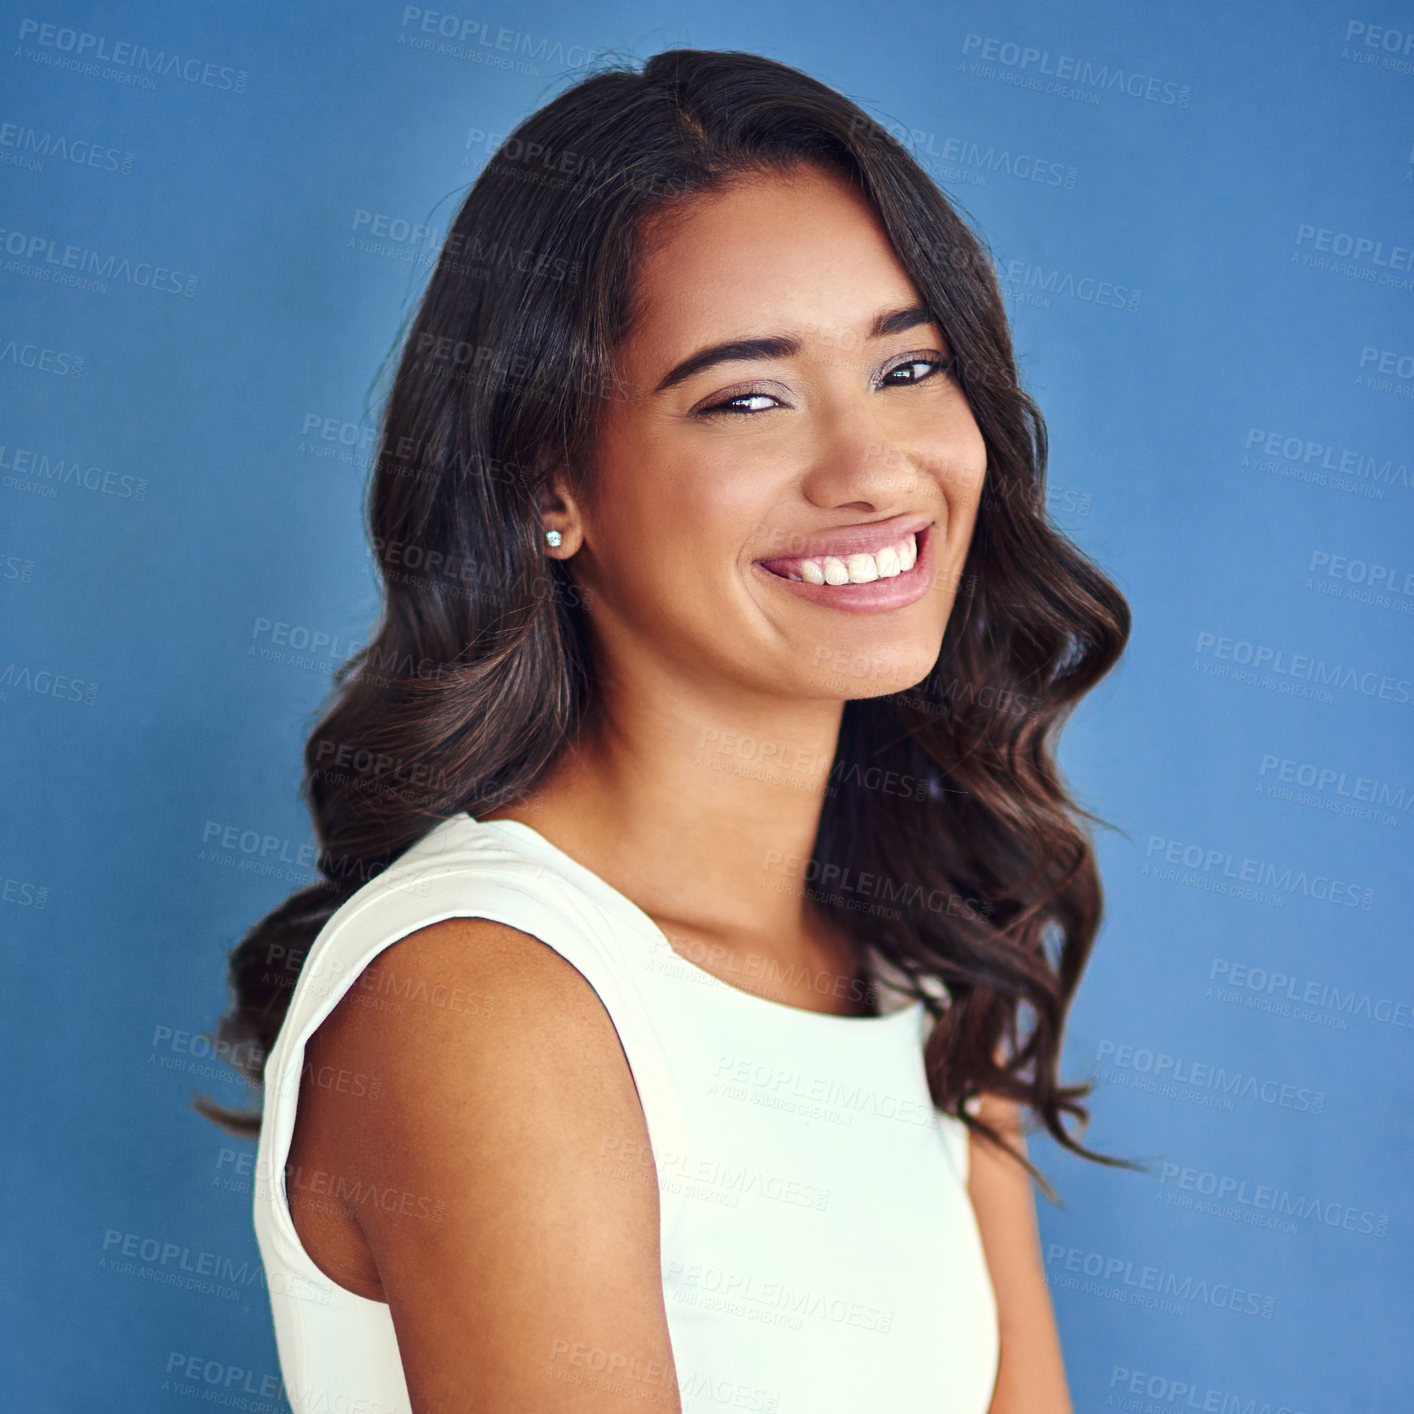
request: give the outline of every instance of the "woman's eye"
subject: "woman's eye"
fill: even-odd
[[[882,381],[887,385],[900,386],[919,382],[929,377],[937,371],[950,369],[954,360],[935,356],[910,358],[888,370]],[[894,380],[894,375],[907,372],[909,376],[904,379]],[[920,374],[919,369],[926,370]]]
[[[908,386],[922,382],[940,372],[949,373],[955,365],[955,358],[932,354],[909,358],[887,370],[880,380],[881,386]],[[731,396],[718,403],[699,410],[699,416],[726,415],[750,415],[770,410],[774,406],[782,406],[781,400],[773,395],[757,392],[750,392]]]
[[[722,413],[731,414],[748,414],[766,410],[772,404],[778,401],[770,395],[758,393],[748,393],[734,396],[720,403],[700,410],[704,414]],[[743,404],[756,404],[759,406],[743,406]]]

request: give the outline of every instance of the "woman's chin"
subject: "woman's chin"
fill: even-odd
[[[902,642],[894,649],[875,640],[867,643],[833,646],[818,643],[805,654],[805,688],[812,695],[822,695],[847,700],[875,698],[909,690],[923,683],[934,670],[941,645],[940,641],[920,646],[912,642]],[[782,678],[798,679],[799,673],[790,672]]]

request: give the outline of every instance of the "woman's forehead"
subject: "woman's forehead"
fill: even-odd
[[[919,297],[870,205],[835,176],[812,173],[808,176],[744,178],[723,192],[708,192],[683,203],[642,245],[636,271],[634,341],[640,353],[664,359],[692,351],[681,346],[765,332],[791,334],[806,342],[816,339],[864,338],[882,307],[911,304]]]

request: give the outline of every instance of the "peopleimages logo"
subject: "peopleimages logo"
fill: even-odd
[[[1104,1040],[1098,1046],[1097,1061],[1136,1074],[1146,1076],[1168,1085],[1177,1095],[1179,1086],[1231,1096],[1258,1099],[1263,1103],[1318,1115],[1324,1112],[1324,1092],[1236,1070],[1228,1071],[1225,1067],[1207,1062],[1198,1062],[1162,1051]]]
[[[105,288],[108,280],[189,298],[195,296],[199,278],[148,260],[99,251],[70,243],[63,244],[47,235],[0,228],[0,250],[12,259],[6,267],[14,266],[14,273],[35,275],[58,284],[72,272],[74,278],[89,277],[92,288]]]
[[[144,479],[91,465],[83,466],[77,457],[70,459],[44,451],[0,443],[0,472],[15,473],[14,478],[6,477],[5,484],[22,477],[33,479],[29,484],[45,487],[69,485],[122,499],[145,500],[149,482]]]
[[[15,162],[35,170],[43,170],[44,159],[53,159],[78,166],[127,175],[132,173],[134,158],[133,152],[90,139],[47,130],[42,133],[20,122],[6,121],[0,124],[0,149],[8,149],[8,153],[0,153],[0,157],[8,161],[13,153]]]
[[[82,376],[85,364],[85,355],[43,346],[0,335],[0,367],[7,363],[14,366],[35,369],[58,376],[78,378]]]
[[[1071,83],[1100,92],[1116,93],[1161,104],[1187,108],[1191,99],[1191,86],[1127,70],[1107,63],[1096,64],[1085,58],[1050,51],[998,38],[970,33],[963,40],[962,53],[990,64],[997,64],[1017,74]]]
[[[1146,874],[1150,863],[1161,863],[1216,877],[1220,876],[1257,888],[1278,890],[1289,895],[1299,895],[1342,906],[1372,911],[1375,895],[1375,889],[1319,874],[1245,856],[1234,856],[1231,852],[1151,834],[1146,845]]]
[[[1194,650],[1199,656],[1250,668],[1256,673],[1322,687],[1332,687],[1403,705],[1414,703],[1414,686],[1410,680],[1340,662],[1329,664],[1322,658],[1207,631],[1199,631]]]
[[[188,84],[242,94],[248,83],[248,72],[166,48],[150,49],[147,45],[26,18],[20,19],[19,40],[37,47],[21,51],[30,60],[92,76],[117,77],[144,90],[156,89],[155,77],[176,78]]]
[[[1214,1199],[1218,1204],[1234,1205],[1283,1218],[1309,1220],[1359,1234],[1386,1237],[1390,1215],[1331,1200],[1319,1194],[1307,1193],[1293,1194],[1279,1185],[1261,1183],[1239,1176],[1224,1174],[1166,1161],[1161,1168],[1160,1187],[1173,1185],[1180,1191]]]
[[[401,31],[397,42],[418,49],[494,65],[516,72],[539,74],[540,68],[516,60],[527,58],[557,68],[573,68],[588,64],[606,52],[581,44],[571,44],[489,23],[455,12],[425,9],[419,6],[405,5],[402,10]]]
[[[245,1409],[267,1408],[273,1412],[278,1406],[274,1404],[253,1406],[242,1396],[271,1401],[287,1397],[281,1378],[275,1374],[261,1374],[245,1367],[178,1351],[170,1351],[167,1359],[166,1374],[170,1377],[163,1385],[164,1393],[173,1378],[192,1382],[184,1389],[179,1383],[171,1392],[181,1394],[207,1402]]]
[[[327,1306],[333,1288],[314,1280],[277,1273],[269,1281],[261,1263],[192,1248],[188,1245],[143,1234],[107,1229],[104,1234],[98,1268],[122,1276],[130,1276],[234,1300],[247,1296],[249,1288],[259,1286],[274,1295],[289,1296]]]
[[[1269,787],[1276,784],[1297,786],[1316,794],[1342,798],[1353,806],[1362,803],[1366,806],[1397,812],[1404,812],[1414,799],[1414,791],[1404,785],[1399,785],[1344,769],[1281,757],[1271,753],[1263,753],[1258,777]],[[1332,805],[1340,805],[1339,801],[1332,798]]]
[[[1200,1411],[1204,1414],[1307,1414],[1300,1406],[1251,1396],[1240,1396],[1235,1392],[1169,1376],[1115,1365],[1109,1381],[1111,1392],[1105,1406],[1153,1414],[1159,1407],[1157,1403],[1140,1404],[1140,1396],[1152,1401],[1161,1401],[1177,1410]],[[1118,1391],[1120,1398],[1116,1399],[1113,1391]]]
[[[1244,443],[1246,451],[1315,471],[1336,473],[1345,478],[1410,488],[1411,482],[1407,463],[1334,444],[1323,440],[1293,435],[1286,431],[1249,426]]]
[[[1139,1263],[1122,1256],[1052,1243],[1046,1249],[1045,1262],[1055,1281],[1062,1272],[1080,1274],[1092,1280],[1086,1284],[1061,1279],[1058,1284],[1142,1305],[1150,1304],[1171,1314],[1182,1314],[1186,1304],[1192,1302],[1235,1313],[1272,1319],[1277,1297],[1250,1289],[1234,1281],[1211,1281],[1206,1277]],[[1137,1299],[1146,1294],[1151,1300]]]
[[[1214,958],[1210,968],[1209,985],[1206,995],[1216,995],[1223,1001],[1227,991],[1262,1001],[1264,1008],[1287,1014],[1291,1009],[1287,1003],[1297,1004],[1295,1014],[1301,1020],[1301,1008],[1318,1008],[1341,1017],[1363,1017],[1379,1023],[1414,1029],[1414,1001],[1376,995],[1352,985],[1346,988],[1315,978],[1305,978],[1229,959]]]
[[[1396,271],[1414,269],[1414,246],[1392,245],[1387,250],[1385,241],[1368,236],[1317,227],[1308,223],[1298,223],[1295,244],[1299,248],[1309,243],[1314,250],[1331,253]]]
[[[1031,295],[1039,291],[1039,299],[1033,298],[1022,301],[1048,307],[1050,295],[1063,296],[1099,306],[1135,312],[1140,308],[1141,290],[1090,276],[1079,276],[1053,267],[1047,268],[1020,258],[1001,261],[997,268],[998,277],[1008,286],[1008,293]]]

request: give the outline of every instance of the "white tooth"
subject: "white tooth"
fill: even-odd
[[[786,575],[789,579],[795,582],[803,582],[801,575],[791,572]]]
[[[822,560],[824,576],[826,584],[838,585],[850,582],[850,576],[845,561],[835,556],[827,556]]]
[[[898,551],[892,546],[885,546],[876,556],[879,577],[893,577],[902,572],[903,567]]]
[[[903,548],[900,554],[900,562],[904,571],[911,569],[916,562],[917,556],[917,544],[915,536],[910,535],[903,543]]]
[[[820,564],[816,561],[807,559],[800,562],[801,575],[804,582],[815,584],[826,584],[825,574]]]
[[[851,583],[865,583],[874,581],[880,577],[877,562],[871,553],[855,553],[848,557],[846,563]]]

